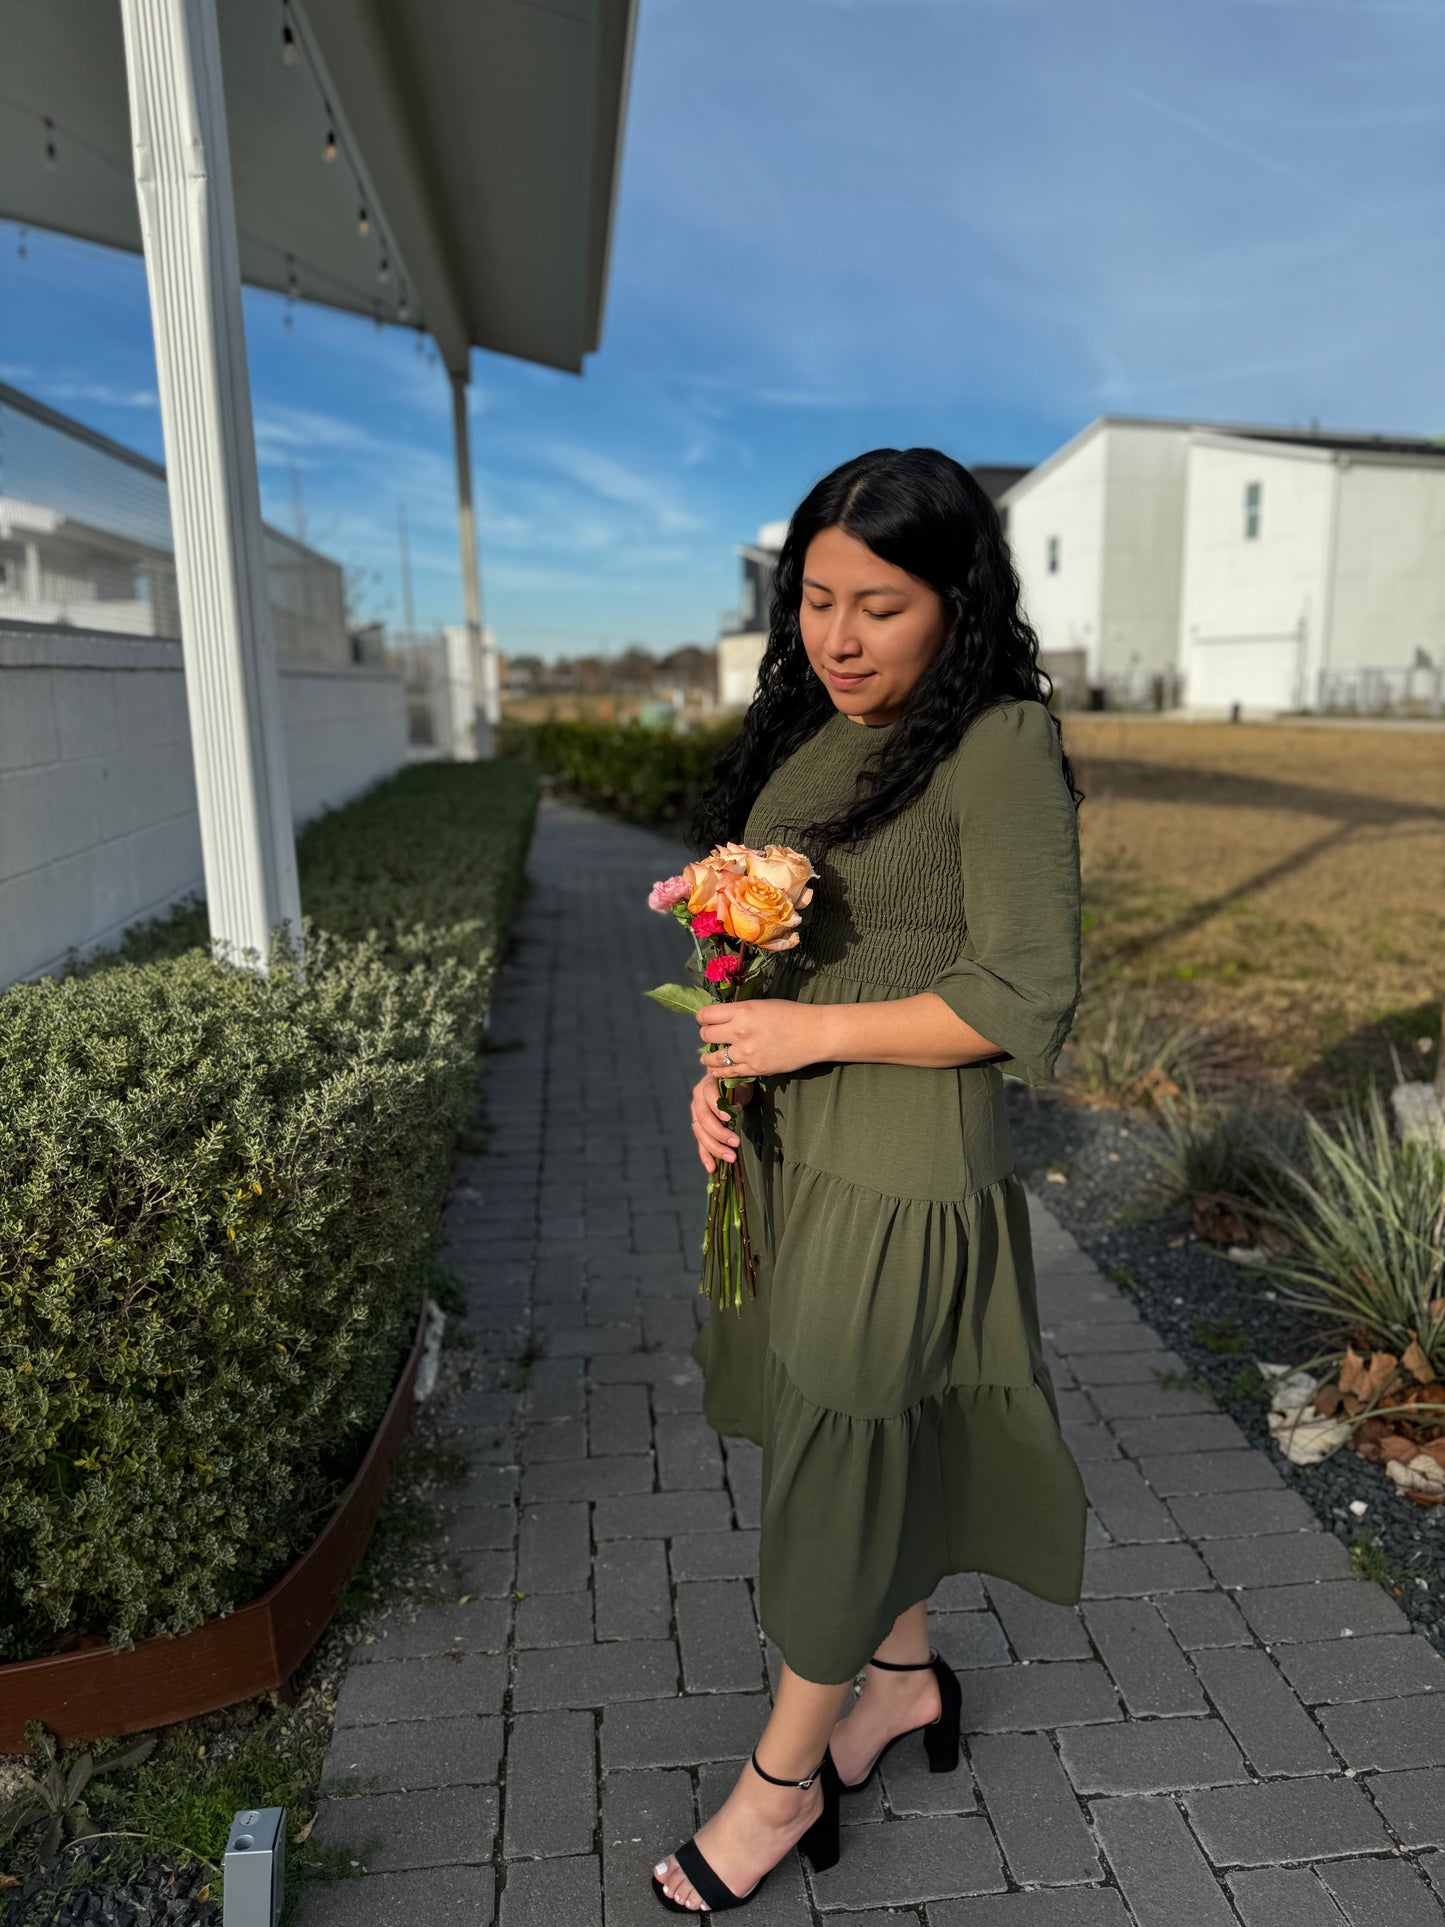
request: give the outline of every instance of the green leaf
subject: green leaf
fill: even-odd
[[[141,1764],[151,1756],[157,1744],[156,1736],[152,1735],[143,1738],[105,1757],[98,1768],[108,1776],[117,1770],[123,1771]]]
[[[81,1754],[72,1766],[64,1790],[64,1804],[68,1807],[75,1805],[91,1779],[94,1769],[93,1755],[88,1751]]]
[[[647,997],[668,1009],[683,1014],[691,1014],[714,1003],[718,1000],[701,989],[672,984],[664,984],[646,992]]]

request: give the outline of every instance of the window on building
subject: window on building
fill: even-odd
[[[1258,538],[1260,531],[1260,518],[1262,494],[1262,484],[1256,480],[1246,484],[1244,496],[1244,534],[1246,540],[1253,540]]]
[[[1049,573],[1058,573],[1060,564],[1060,538],[1056,536],[1050,536],[1047,541],[1047,569]]]

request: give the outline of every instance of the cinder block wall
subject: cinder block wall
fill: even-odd
[[[114,941],[129,924],[160,912],[202,883],[202,863],[180,644],[43,630],[0,632],[0,986],[56,970],[72,949],[83,952]],[[334,667],[297,662],[281,664],[282,705],[294,816],[298,825],[325,808],[342,804],[403,765],[408,751],[402,679],[376,666]]]

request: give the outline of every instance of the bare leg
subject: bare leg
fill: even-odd
[[[840,1720],[830,1740],[833,1757],[844,1785],[856,1784],[865,1777],[883,1746],[894,1737],[940,1717],[941,1701],[937,1680],[931,1670],[891,1672],[870,1668],[865,1672],[863,1689],[848,1714]],[[930,1656],[927,1623],[927,1602],[916,1603],[899,1616],[875,1656],[901,1665],[927,1661]]]
[[[790,1850],[822,1811],[822,1787],[817,1781],[807,1790],[773,1787],[745,1764],[731,1794],[695,1836],[702,1855],[727,1887],[741,1898]],[[818,1766],[852,1683],[822,1685],[804,1680],[784,1665],[772,1714],[755,1749],[761,1766],[774,1776],[802,1780]],[[703,1911],[703,1903],[671,1855],[653,1869],[669,1897],[693,1910]]]

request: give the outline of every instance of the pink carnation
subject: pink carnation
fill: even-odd
[[[700,939],[715,936],[723,930],[722,919],[713,911],[704,911],[693,917],[690,925],[693,935]]]
[[[711,960],[704,966],[704,974],[708,981],[715,983],[723,983],[729,981],[741,968],[742,958],[735,954],[725,954]]]
[[[648,897],[648,906],[651,910],[665,914],[689,894],[689,887],[684,877],[679,874],[654,883]]]

